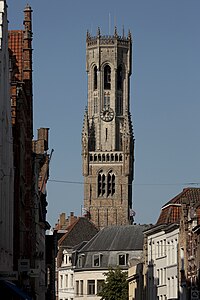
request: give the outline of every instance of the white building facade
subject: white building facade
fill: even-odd
[[[0,0],[0,134],[0,203],[0,237],[1,235],[0,244],[0,272],[8,271],[12,271],[13,267],[13,201],[14,188],[13,155],[12,132],[11,112],[10,93],[9,70],[8,34],[7,7],[5,0]]]
[[[63,249],[63,258],[62,263],[60,268],[58,268],[58,299],[65,300],[73,300],[74,298],[74,272],[72,264],[72,258],[71,249],[69,250],[65,249],[64,251]]]
[[[175,224],[171,225],[163,225],[155,227],[144,233],[147,237],[147,261],[145,273],[147,290],[148,300],[159,299],[157,300],[178,299],[179,294],[178,273],[178,246],[179,230],[178,225]]]
[[[101,290],[102,283],[105,281],[105,275],[104,275],[107,270],[93,270],[89,271],[75,272],[75,298],[73,299],[78,299],[85,300],[89,299],[98,300],[102,298],[96,294]]]

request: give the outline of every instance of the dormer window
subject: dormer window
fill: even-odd
[[[65,265],[71,266],[71,253],[70,253],[66,250],[64,248],[62,256],[62,264]]]
[[[101,263],[101,254],[94,254],[93,257],[93,267],[100,267]]]
[[[84,254],[80,254],[82,255],[79,255],[78,260],[78,267],[81,268],[83,267],[84,260],[83,262],[84,258]]]
[[[109,89],[110,91],[111,87],[111,69],[109,65],[106,65],[104,69],[104,89]]]
[[[122,254],[124,253],[118,255],[118,265],[121,266],[126,266],[128,261],[128,254]]]

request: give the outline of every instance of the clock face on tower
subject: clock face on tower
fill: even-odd
[[[101,111],[100,116],[103,121],[107,122],[112,121],[114,117],[114,113],[113,109],[109,107],[110,108],[105,108]]]

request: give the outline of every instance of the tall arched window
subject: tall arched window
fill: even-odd
[[[109,65],[106,65],[104,68],[104,89],[111,89],[111,69]]]
[[[117,88],[118,90],[122,90],[123,87],[122,82],[122,66],[120,65],[117,70]]]
[[[100,171],[98,175],[98,196],[104,196],[105,194],[106,182],[106,178],[102,171]]]
[[[113,196],[115,192],[115,176],[112,172],[111,170],[108,174],[107,179],[107,196]]]
[[[94,90],[98,89],[97,88],[97,66],[95,66],[94,69],[93,80],[94,78]]]

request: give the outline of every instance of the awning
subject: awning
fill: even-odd
[[[31,300],[33,299],[29,296],[22,290],[13,283],[9,281],[3,280],[0,281],[5,287],[6,288],[7,288],[13,292],[15,294],[21,297],[22,299],[27,300]]]

